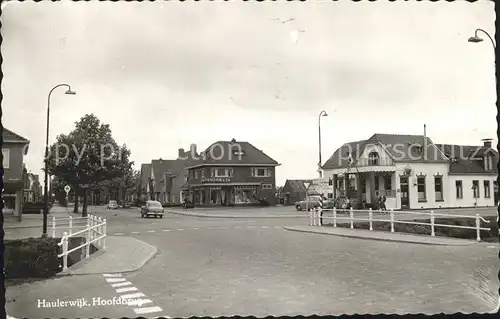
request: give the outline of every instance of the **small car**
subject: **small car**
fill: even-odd
[[[143,218],[146,217],[153,216],[156,218],[158,217],[163,218],[164,212],[164,208],[163,208],[161,203],[157,201],[153,201],[149,200],[150,201],[146,201],[145,205],[140,208],[141,217]]]
[[[116,209],[120,208],[118,206],[118,204],[116,200],[110,200],[107,205],[107,209]]]
[[[295,203],[295,207],[297,211],[306,210],[306,209],[309,210],[316,208],[320,206],[320,201],[321,197],[319,196],[310,196],[305,200],[299,201]]]

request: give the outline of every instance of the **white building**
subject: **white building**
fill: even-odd
[[[492,149],[490,140],[485,140],[483,146],[469,146],[434,144],[428,137],[413,135],[375,134],[367,140],[347,143],[337,150],[323,166],[324,177],[332,179],[334,197],[349,197],[358,207],[377,208],[377,197],[384,195],[386,199],[386,207],[397,209],[416,209],[487,206],[495,206],[497,170],[498,153]]]

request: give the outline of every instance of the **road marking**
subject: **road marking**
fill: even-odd
[[[140,232],[131,232],[131,234],[140,234]]]
[[[116,233],[113,235],[123,235],[123,233]]]
[[[148,233],[154,233],[156,231],[152,230],[149,230]]]
[[[119,274],[103,274],[104,277],[120,277],[123,275]]]
[[[108,283],[112,283],[123,282],[127,280],[124,278],[108,278],[106,280]]]
[[[135,291],[139,290],[135,287],[127,287],[125,288],[120,288],[116,289],[116,292],[119,293],[134,291]]]
[[[268,226],[261,226],[261,228],[268,228]]]
[[[127,305],[130,306],[141,306],[147,304],[152,303],[152,300],[148,299],[135,299],[127,302]]]
[[[161,231],[167,232],[172,230],[169,229],[165,229]]]
[[[198,230],[200,228],[193,228],[193,230]]]
[[[143,297],[144,297],[146,296],[142,293],[133,293],[131,294],[122,295],[121,298],[123,299],[133,299]]]
[[[153,307],[143,308],[137,308],[133,309],[136,314],[146,314],[150,313],[163,311],[163,309],[157,306]]]
[[[186,229],[176,229],[179,231],[184,231]]]
[[[116,287],[120,287],[129,285],[133,285],[132,284],[131,282],[118,282],[120,283],[111,284],[111,286],[115,288]]]

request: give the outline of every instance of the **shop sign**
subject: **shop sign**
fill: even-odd
[[[201,183],[227,183],[231,182],[231,178],[227,177],[209,177],[207,178],[201,178]]]

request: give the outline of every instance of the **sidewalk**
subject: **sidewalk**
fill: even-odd
[[[228,209],[226,214],[221,214],[221,210],[213,210],[213,212],[209,209],[205,209],[201,212],[200,210],[196,209],[175,209],[169,208],[164,211],[167,213],[195,217],[222,218],[283,218],[308,218],[309,214],[302,212],[275,212],[271,211],[261,212],[256,212],[252,214],[248,214],[236,213],[232,210]]]
[[[477,244],[477,241],[459,239],[444,237],[438,237],[419,235],[386,232],[380,231],[373,231],[358,229],[353,229],[337,227],[307,226],[292,226],[294,227],[285,226],[285,230],[293,231],[328,235],[332,235],[353,238],[385,241],[405,243],[432,245],[464,246]]]
[[[98,251],[87,259],[77,263],[68,269],[68,273],[59,273],[60,276],[69,275],[76,275],[125,273],[140,270],[157,252],[157,248],[135,238],[123,236],[107,236],[106,245],[106,251]]]

